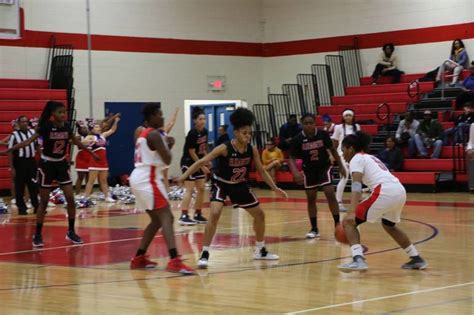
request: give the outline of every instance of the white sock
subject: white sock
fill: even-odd
[[[209,252],[210,248],[210,246],[203,246],[202,251],[204,252],[205,251]]]
[[[404,249],[406,253],[409,257],[412,257],[419,256],[419,254],[417,250],[413,244],[411,244],[411,245]]]
[[[256,248],[259,250],[263,248],[264,246],[265,248],[265,241],[260,241],[262,242],[256,241]]]
[[[358,256],[362,256],[363,258],[363,249],[361,245],[359,244],[354,244],[356,245],[351,246],[352,257]]]

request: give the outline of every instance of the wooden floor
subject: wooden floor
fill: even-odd
[[[34,217],[0,216],[0,314],[49,314],[53,313],[110,314],[189,314],[310,313],[333,314],[357,313],[372,314],[473,314],[474,278],[474,196],[466,193],[410,194],[400,226],[407,232],[429,264],[426,271],[409,271],[399,268],[408,258],[383,231],[379,224],[364,224],[361,228],[363,244],[368,248],[367,256],[369,272],[348,274],[339,272],[335,267],[350,256],[349,248],[334,241],[332,220],[324,199],[319,199],[319,223],[322,239],[308,241],[303,238],[309,227],[302,191],[290,191],[291,200],[275,199],[270,191],[257,190],[266,213],[267,229],[267,247],[281,256],[281,261],[271,263],[252,260],[253,234],[251,221],[245,211],[228,208],[224,211],[212,249],[209,269],[194,276],[180,276],[163,271],[167,251],[161,236],[156,237],[149,254],[161,264],[157,270],[129,270],[129,259],[134,253],[147,220],[146,215],[119,205],[101,206],[94,210],[81,211],[78,232],[88,242],[82,246],[71,246],[64,238],[66,219],[61,207],[51,211],[44,229],[45,249],[37,251],[31,250],[31,237],[34,226]],[[178,248],[190,265],[194,266],[201,246],[204,227],[183,227],[176,225]],[[173,205],[177,216],[179,207],[176,201]]]

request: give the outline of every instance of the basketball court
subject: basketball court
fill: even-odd
[[[333,234],[333,221],[321,192],[318,201],[321,238],[317,240],[307,240],[303,238],[309,227],[306,211],[306,203],[303,191],[291,190],[289,200],[277,199],[269,190],[256,189],[266,213],[267,247],[282,258],[276,262],[254,261],[252,255],[254,241],[251,218],[242,210],[225,209],[212,247],[209,270],[198,270],[198,275],[184,276],[169,273],[163,270],[167,260],[167,249],[161,236],[157,236],[149,251],[150,257],[160,263],[157,270],[129,270],[129,262],[139,242],[148,218],[144,213],[137,213],[131,206],[105,205],[81,211],[77,230],[86,242],[83,246],[74,246],[64,239],[67,223],[64,210],[58,207],[49,212],[44,229],[45,248],[41,250],[32,250],[31,243],[35,220],[34,216],[2,216],[0,228],[0,293],[3,314],[70,313],[109,313],[126,312],[130,314],[187,313],[250,313],[335,314],[354,313],[377,314],[472,314],[474,286],[474,196],[463,193],[409,194],[401,225],[430,265],[425,271],[402,270],[399,265],[407,261],[406,254],[387,236],[379,224],[365,224],[361,227],[362,243],[366,246],[369,269],[366,273],[341,273],[336,266],[350,258],[350,247],[335,242]],[[178,248],[188,264],[194,267],[202,244],[204,226],[186,227],[175,225]],[[179,201],[173,201],[175,217],[179,215]]]

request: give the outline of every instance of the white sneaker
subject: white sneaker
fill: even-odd
[[[320,237],[320,233],[312,230],[306,234],[306,239],[313,239],[318,238]]]
[[[268,252],[265,247],[263,247],[259,250],[260,249],[255,249],[254,255],[254,259],[257,260],[278,260],[279,258],[279,256],[275,254]]]
[[[12,200],[11,198],[10,204],[12,205],[16,205],[16,200],[14,197]]]
[[[108,197],[105,199],[105,202],[110,203],[114,203],[117,201],[113,199],[114,198]]]
[[[206,258],[200,258],[198,262],[198,268],[201,269],[207,269],[208,267],[208,259]]]
[[[31,203],[32,202],[27,202],[26,205],[27,209],[32,209],[33,207]]]
[[[347,212],[348,210],[344,205],[343,203],[339,203],[339,211],[342,212]]]
[[[368,270],[368,266],[364,258],[360,256],[356,256],[351,263],[343,264],[339,265],[338,268],[343,272],[361,271],[365,271]]]

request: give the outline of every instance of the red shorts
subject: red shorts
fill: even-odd
[[[109,169],[108,164],[106,150],[104,149],[99,149],[93,152],[99,156],[100,160],[95,160],[95,159],[91,157],[90,159],[89,168],[88,166],[89,171],[106,171]]]
[[[88,169],[90,164],[90,160],[92,159],[91,155],[87,151],[81,150],[80,150],[77,155],[76,157],[75,164],[75,168],[77,172],[88,172]]]

